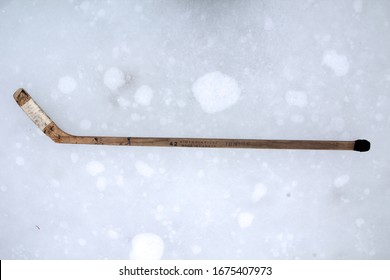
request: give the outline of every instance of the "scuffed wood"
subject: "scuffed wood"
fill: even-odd
[[[221,139],[199,138],[168,138],[146,137],[119,137],[97,136],[77,136],[69,134],[60,129],[33,100],[24,89],[19,89],[14,93],[14,97],[17,103],[34,122],[47,135],[56,143],[73,144],[111,145],[132,146],[148,146],[171,147],[219,148],[238,148],[261,149],[294,149],[317,150],[354,150],[355,141],[345,141],[289,140],[270,140],[248,139]]]

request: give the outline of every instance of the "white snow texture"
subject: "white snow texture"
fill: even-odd
[[[192,87],[193,92],[195,97],[204,111],[208,113],[214,113],[222,111],[230,107],[235,104],[238,100],[241,92],[235,79],[217,71],[215,72],[208,73],[196,80]]]
[[[390,130],[390,1],[346,0],[315,1],[311,0],[185,1],[134,0],[130,1],[102,1],[80,0],[57,1],[31,0],[0,1],[0,117],[2,121],[0,143],[0,259],[328,259],[390,259],[390,159],[388,149]],[[87,145],[66,145],[53,143],[23,112],[11,96],[20,87],[24,88],[47,114],[64,130],[74,135],[104,135],[108,136],[263,139],[370,140],[373,148],[368,152],[334,151],[175,148]]]

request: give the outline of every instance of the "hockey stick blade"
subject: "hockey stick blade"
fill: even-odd
[[[56,143],[79,144],[115,145],[138,146],[182,147],[219,148],[240,148],[263,149],[294,149],[317,150],[352,150],[362,152],[367,152],[370,148],[370,142],[364,139],[360,139],[355,141],[341,141],[319,140],[271,140],[249,139],[226,139],[204,138],[170,138],[148,137],[121,137],[99,136],[76,136],[65,132],[57,126],[24,89],[20,88],[14,94],[14,98],[19,106],[40,129]]]

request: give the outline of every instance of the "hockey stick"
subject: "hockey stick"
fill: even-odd
[[[69,134],[60,129],[38,105],[24,89],[20,88],[14,94],[15,100],[22,109],[39,128],[56,143],[79,144],[121,145],[130,146],[149,146],[180,147],[225,148],[246,148],[269,149],[297,149],[320,150],[351,150],[365,152],[370,149],[370,142],[366,140],[346,141],[288,140],[265,140],[243,139],[184,138],[167,138],[145,137],[120,137],[98,136],[77,136]]]

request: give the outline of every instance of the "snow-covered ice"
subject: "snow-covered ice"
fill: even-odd
[[[238,100],[240,96],[241,91],[236,80],[229,76],[218,71],[208,73],[202,76],[196,80],[192,87],[193,92],[195,97],[204,111],[208,113],[214,113],[222,111],[234,105]]]
[[[344,0],[315,1],[309,0],[283,1],[160,1],[156,0],[108,1],[28,1],[0,1],[0,117],[3,123],[0,144],[0,259],[386,259],[390,259],[390,159],[387,147],[390,134],[390,1]],[[15,103],[12,94],[19,87],[24,88],[62,129],[72,134],[135,137],[201,137],[214,138],[351,140],[367,138],[373,144],[370,152],[176,148],[56,144],[43,134]]]

